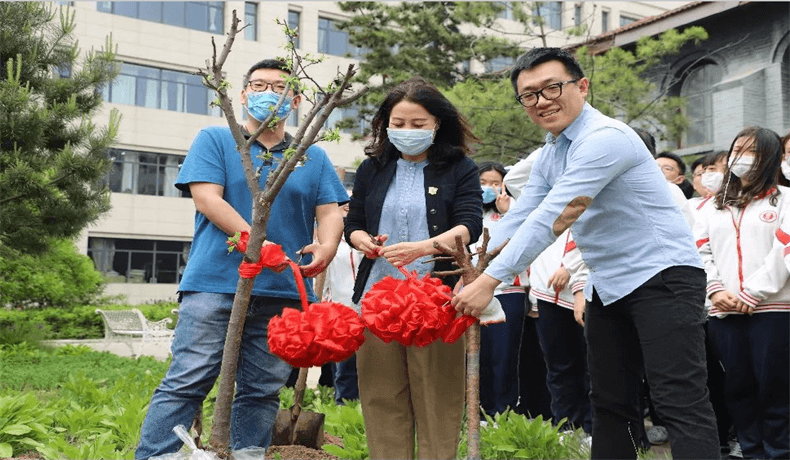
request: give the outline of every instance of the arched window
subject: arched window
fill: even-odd
[[[680,95],[687,99],[686,115],[689,120],[689,127],[684,136],[683,147],[687,147],[705,144],[713,142],[713,104],[712,97],[714,85],[722,80],[722,71],[720,67],[712,63],[706,63],[693,68],[683,82]]]

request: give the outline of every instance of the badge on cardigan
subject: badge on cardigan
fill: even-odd
[[[438,191],[438,188],[436,187],[429,187],[428,189],[428,193],[431,195],[436,195]]]

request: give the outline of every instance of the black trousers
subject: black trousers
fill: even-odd
[[[651,385],[651,398],[668,431],[673,459],[719,459],[720,453],[715,416],[709,400],[703,325],[706,318],[704,302],[706,280],[704,271],[693,267],[678,266],[665,269],[626,296],[611,304],[604,306],[597,293],[593,291],[593,300],[587,304],[585,327],[591,388],[590,398],[593,409],[593,436],[591,458],[596,459],[635,459],[637,455],[638,427],[642,422],[640,407],[641,376],[644,370]]]

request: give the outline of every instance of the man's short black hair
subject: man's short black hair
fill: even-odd
[[[704,163],[706,159],[707,155],[702,155],[693,161],[690,167],[692,174],[694,174],[694,172],[698,166],[703,166],[703,170],[705,168]]]
[[[287,74],[291,73],[287,63],[284,61],[276,59],[266,59],[253,64],[244,76],[243,84],[243,88],[246,88],[251,76],[254,71],[261,69],[271,69],[280,70]],[[299,94],[299,88],[291,88],[295,94]]]
[[[642,140],[648,149],[652,156],[656,157],[656,143],[654,138],[651,133],[641,128],[635,127],[631,127],[639,136]]]
[[[681,175],[685,175],[686,171],[686,166],[682,159],[677,155],[673,153],[669,152],[662,152],[655,155],[655,159],[662,158],[667,158],[672,160],[676,163]]]
[[[515,92],[518,94],[517,81],[519,76],[522,71],[531,69],[540,64],[554,60],[560,61],[565,67],[569,74],[575,79],[583,78],[584,74],[579,64],[571,53],[566,50],[560,48],[544,47],[534,48],[528,51],[523,55],[519,57],[511,71],[511,82]]]

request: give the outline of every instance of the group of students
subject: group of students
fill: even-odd
[[[500,164],[477,164],[469,158],[477,139],[465,118],[434,85],[418,76],[391,88],[374,115],[364,160],[358,168],[345,219],[338,210],[348,199],[324,152],[312,145],[305,164],[290,176],[273,206],[267,240],[281,245],[290,258],[305,255],[304,275],[313,277],[334,259],[346,265],[336,281],[346,286],[329,294],[355,309],[374,284],[388,276],[403,278],[399,268],[422,275],[454,268],[448,261],[435,259],[437,242],[453,247],[457,236],[474,248],[486,226],[492,233],[491,248],[509,242],[480,277],[463,287],[455,275],[441,280],[456,291],[451,304],[461,313],[479,316],[496,294],[508,321],[483,328],[481,344],[481,403],[488,413],[519,406],[542,390],[525,390],[520,377],[545,371],[544,391],[550,395],[549,416],[592,434],[591,458],[635,458],[644,420],[639,403],[646,378],[653,404],[667,428],[674,458],[719,458],[713,409],[706,383],[704,323],[717,361],[724,367],[724,397],[745,457],[776,458],[788,457],[788,329],[790,228],[781,176],[784,154],[779,136],[767,129],[751,128],[739,133],[725,159],[701,166],[708,196],[694,205],[694,238],[651,154],[634,129],[597,111],[585,101],[590,86],[574,56],[558,48],[535,48],[519,58],[510,75],[517,101],[532,121],[547,131],[546,145],[507,172]],[[196,233],[190,259],[180,290],[183,294],[170,369],[152,398],[135,458],[148,458],[177,450],[181,442],[169,431],[178,424],[189,425],[218,374],[240,255],[226,256],[225,237],[249,229],[251,201],[229,129],[209,128],[199,134],[179,174],[178,186],[192,191],[196,206]],[[424,347],[385,343],[366,330],[366,340],[355,356],[356,377],[371,458],[455,459],[464,411],[464,339],[448,345],[439,340]],[[255,281],[241,353],[231,431],[231,448],[268,447],[279,391],[291,370],[269,352],[265,341],[267,321],[285,306],[298,305],[296,287],[284,277],[264,272]],[[300,94],[285,84],[286,65],[277,61],[261,61],[246,73],[241,99],[250,115],[245,129],[255,132],[284,92],[286,112],[300,103]],[[277,163],[290,142],[282,120],[262,133],[253,149],[254,163],[268,150]],[[703,303],[706,274],[710,319],[706,323]],[[723,169],[720,189],[713,190],[716,169]],[[528,285],[535,308],[525,307]],[[533,369],[524,369],[524,356],[540,357],[529,361]],[[350,371],[351,363],[341,363],[341,373]],[[318,300],[308,285],[309,301]],[[538,403],[528,413],[543,411]]]

